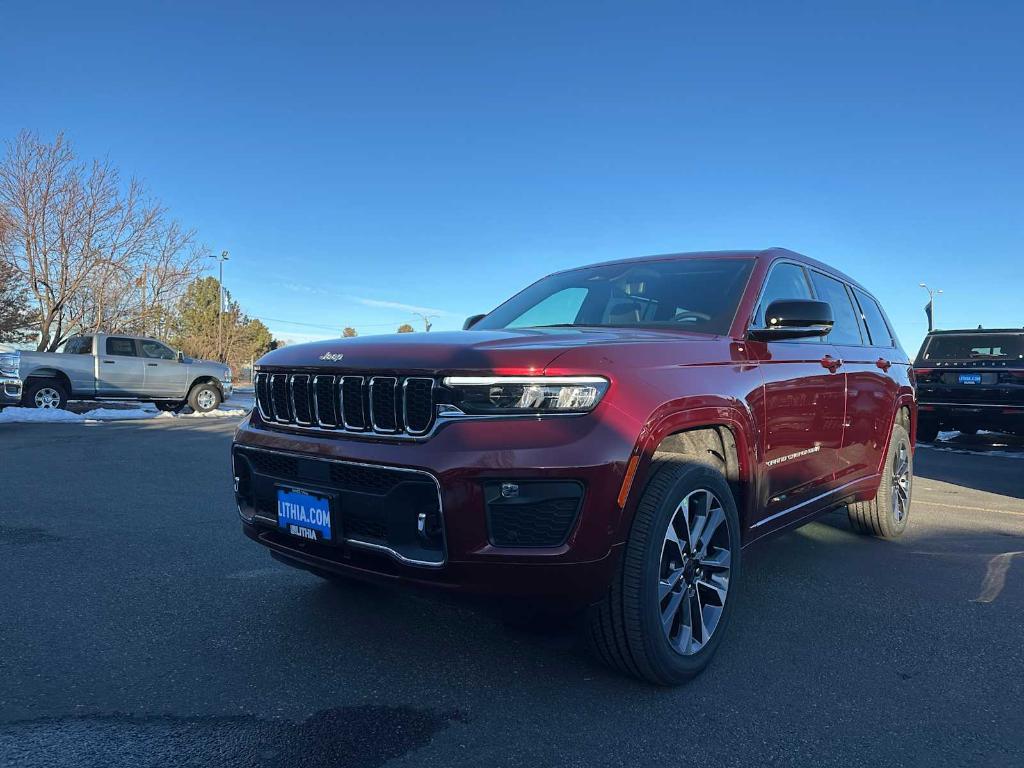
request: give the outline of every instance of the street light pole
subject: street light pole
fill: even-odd
[[[929,318],[929,332],[933,331],[937,325],[935,320],[936,316],[936,308],[935,297],[939,294],[943,293],[942,289],[932,290],[923,282],[918,285],[925,289],[929,296],[929,305],[930,309]]]
[[[219,299],[217,319],[218,325],[218,353],[220,362],[225,362],[225,357],[223,343],[223,324],[222,320],[224,300],[223,273],[224,262],[229,260],[228,251],[224,250],[219,256],[210,255],[210,258],[216,259],[219,264],[219,275],[218,279]]]

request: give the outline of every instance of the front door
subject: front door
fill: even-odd
[[[767,342],[748,342],[751,355],[758,360],[763,382],[763,395],[758,415],[762,431],[763,465],[760,512],[753,526],[783,524],[815,511],[818,498],[833,488],[835,469],[842,443],[846,401],[846,380],[836,348],[817,338]],[[752,327],[764,327],[764,310],[776,299],[812,299],[808,275],[801,265],[782,261],[772,268],[752,323]]]
[[[138,357],[136,343],[133,338],[109,336],[104,339],[104,349],[98,350],[97,392],[104,397],[114,397],[118,396],[133,397],[141,393],[144,386],[144,368],[142,360]]]
[[[186,393],[188,367],[179,361],[175,352],[165,345],[154,340],[143,339],[138,342],[139,348],[145,367],[145,394],[153,397],[184,398]]]

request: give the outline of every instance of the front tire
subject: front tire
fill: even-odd
[[[22,403],[24,407],[40,409],[66,409],[68,401],[68,393],[62,383],[53,379],[40,379],[34,381],[30,381],[23,394]]]
[[[847,507],[849,520],[854,530],[860,533],[885,538],[896,538],[904,533],[909,519],[913,477],[913,456],[907,430],[897,422],[893,427],[882,476],[877,494],[873,500],[853,503]]]
[[[192,410],[198,413],[205,413],[210,412],[218,408],[222,400],[221,394],[219,388],[210,383],[201,383],[194,386],[188,396],[188,403]]]
[[[739,518],[732,492],[722,473],[715,468],[673,456],[657,459],[640,501],[621,562],[605,599],[589,613],[590,632],[594,647],[605,662],[625,672],[660,685],[679,685],[700,673],[709,663],[721,640],[736,601],[735,585],[739,576],[740,558]]]

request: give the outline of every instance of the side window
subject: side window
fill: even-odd
[[[892,335],[881,311],[876,301],[862,291],[854,290],[870,335],[871,343],[875,346],[890,347],[894,346]]]
[[[811,277],[819,300],[826,301],[831,305],[834,317],[834,325],[832,330],[826,338],[827,343],[842,345],[863,345],[860,316],[853,306],[849,293],[844,283],[818,272],[814,271]]]
[[[765,312],[773,301],[789,299],[813,299],[804,268],[798,265],[790,263],[781,263],[774,266],[770,272],[752,322],[752,328],[765,328]]]
[[[128,338],[108,337],[106,340],[106,354],[114,356],[137,356],[133,339]]]
[[[93,337],[89,336],[84,337],[74,337],[67,342],[64,349],[65,354],[92,354]]]
[[[143,357],[154,359],[171,360],[177,359],[175,353],[164,345],[158,342],[150,340],[141,340],[140,347]]]
[[[583,303],[588,293],[588,289],[581,287],[568,287],[549,296],[532,307],[506,326],[510,328],[534,327],[551,325],[570,324],[575,322]]]

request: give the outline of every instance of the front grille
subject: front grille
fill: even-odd
[[[435,422],[435,383],[433,378],[407,376],[321,375],[273,371],[257,373],[255,380],[256,403],[263,422],[350,432],[367,432],[375,434],[420,436],[428,433]]]

